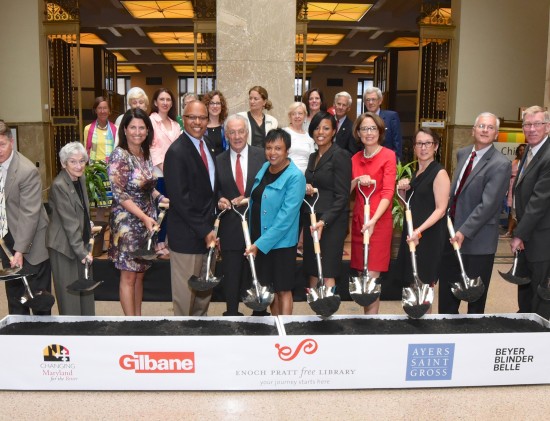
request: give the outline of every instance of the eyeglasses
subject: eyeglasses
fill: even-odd
[[[429,142],[418,142],[414,144],[414,146],[421,149],[424,148],[428,148],[434,145],[436,143],[432,141],[427,141]]]
[[[244,129],[241,129],[237,130],[232,130],[227,132],[228,137],[229,136],[233,136],[237,134],[240,135],[244,135],[246,134],[246,130]]]
[[[479,125],[475,126],[481,130],[487,129],[488,131],[492,131],[496,129],[496,127],[492,125],[481,124],[477,124]]]
[[[208,120],[208,116],[204,116],[188,115],[182,115],[186,118],[190,120],[198,120],[203,121],[203,122]]]
[[[535,122],[533,123],[524,123],[522,124],[523,128],[528,128],[526,129],[533,128],[538,129],[542,126],[549,123],[545,122]]]
[[[221,102],[209,102],[209,105],[214,106],[221,106]]]
[[[79,166],[85,166],[86,164],[86,160],[83,159],[79,160],[69,159],[68,161],[67,159],[67,164],[68,164],[73,167]]]
[[[361,132],[367,133],[370,132],[377,132],[378,130],[379,129],[375,126],[372,126],[368,127],[360,127],[359,130]]]
[[[375,102],[379,100],[378,98],[366,98],[364,101],[368,103]]]

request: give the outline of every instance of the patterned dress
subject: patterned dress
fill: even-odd
[[[130,253],[145,245],[147,231],[145,225],[134,215],[122,206],[121,202],[130,199],[150,217],[156,218],[156,211],[153,204],[152,193],[156,184],[156,177],[154,177],[152,161],[136,157],[118,146],[112,153],[109,163],[108,172],[113,196],[113,200],[110,218],[111,239],[109,251],[109,257],[117,269],[138,272],[143,272],[151,266],[151,262],[131,257]]]

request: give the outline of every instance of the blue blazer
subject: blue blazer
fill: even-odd
[[[395,151],[398,159],[401,159],[402,151],[402,136],[399,116],[397,112],[389,110],[380,109],[379,115],[384,121],[386,128],[385,136],[383,146]]]
[[[291,247],[296,245],[298,241],[298,229],[301,205],[305,195],[306,180],[304,176],[295,164],[291,160],[289,166],[277,180],[266,187],[262,198],[261,209],[261,235],[255,243],[259,250],[266,254],[273,249]],[[252,191],[259,185],[270,165],[267,161],[256,175]],[[250,208],[252,210],[252,198]]]

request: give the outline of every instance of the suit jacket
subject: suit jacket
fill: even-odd
[[[50,223],[47,230],[46,237],[46,246],[57,251],[70,258],[77,258],[79,262],[88,254],[87,245],[83,242],[82,235],[84,231],[86,221],[84,221],[85,211],[78,194],[70,177],[66,170],[62,170],[55,179],[50,187],[49,198],[49,204],[51,208]],[[83,191],[86,210],[90,209],[85,182],[85,176],[78,178]]]
[[[514,186],[515,207],[518,220],[518,224],[514,230],[514,236],[523,239],[527,259],[532,262],[550,260],[550,138],[547,137],[545,142],[534,156],[529,165],[520,177],[528,151],[525,151],[524,158],[520,165]]]
[[[467,179],[457,200],[454,222],[455,231],[460,231],[465,238],[460,251],[466,254],[479,255],[494,254],[497,248],[499,231],[498,230],[501,205],[507,191],[511,174],[511,162],[492,145],[475,166]],[[457,166],[453,178],[450,202],[453,200],[461,170],[471,155],[472,146],[468,146],[459,150],[457,154]]]
[[[235,212],[231,211],[226,213],[222,218],[219,229],[220,246],[222,250],[244,250],[245,244],[244,237],[242,231],[241,219]],[[230,149],[217,156],[217,160],[219,191],[219,197],[224,197],[230,200],[240,195],[232,171],[230,157]],[[254,181],[256,175],[266,160],[264,150],[260,148],[252,146],[248,146],[248,157],[247,176],[245,192],[245,197],[249,197]],[[245,209],[237,209],[242,213]]]
[[[356,140],[353,135],[353,123],[347,116],[343,122],[341,126],[336,134],[334,142],[342,149],[346,150],[353,155],[358,152],[361,148]]]
[[[278,122],[276,118],[271,115],[264,113],[265,119],[265,129],[266,135],[272,129],[278,128]],[[248,117],[248,113],[249,112],[246,111],[242,112],[237,113],[242,116],[246,119],[248,130],[248,135],[247,142],[250,146],[252,142],[252,131],[249,118]]]
[[[45,243],[45,238],[48,221],[48,217],[42,202],[42,185],[40,175],[34,164],[20,153],[15,151],[7,173],[4,190],[8,228],[14,240],[14,250],[23,253],[25,259],[32,265],[36,265],[48,259],[48,254]]]
[[[217,182],[215,177],[214,190],[212,188],[208,172],[199,153],[187,134],[183,132],[177,140],[169,147],[164,160],[164,177],[167,195],[170,199],[170,208],[167,220],[167,231],[169,238],[170,248],[176,252],[187,254],[203,254],[207,251],[204,239],[213,228],[214,213],[217,195]],[[214,151],[207,138],[204,138],[215,165]]]
[[[402,154],[402,136],[400,124],[400,120],[397,112],[389,110],[380,109],[379,115],[384,121],[386,128],[385,136],[383,146],[384,146],[395,151],[398,159],[400,159]]]

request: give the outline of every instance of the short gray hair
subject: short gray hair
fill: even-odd
[[[144,99],[147,106],[149,106],[149,101],[148,97],[143,89],[139,87],[133,87],[127,91],[127,104],[130,108],[131,104],[131,100],[143,98]]]
[[[379,100],[383,98],[383,94],[381,90],[377,87],[368,87],[365,91],[363,95],[363,100],[365,99],[366,95],[373,93],[377,93],[376,94]]]
[[[546,109],[540,106],[534,105],[536,106],[531,106],[524,110],[523,115],[523,119],[524,119],[526,115],[532,115],[538,113],[544,113],[544,122],[550,122],[549,113]]]
[[[233,114],[229,116],[228,116],[224,123],[224,132],[227,132],[227,127],[229,122],[234,121],[240,121],[244,123],[245,131],[246,129],[246,132],[247,136],[249,131],[248,128],[248,119],[243,116],[239,114]]]
[[[498,117],[494,114],[489,112],[483,112],[478,115],[475,120],[474,126],[477,126],[477,123],[480,118],[485,117],[494,118],[496,122],[496,130],[499,131],[500,121]]]
[[[71,157],[77,154],[81,154],[86,161],[88,161],[88,156],[86,150],[83,145],[79,142],[74,141],[66,144],[67,145],[63,146],[59,152],[60,163],[64,166]]]
[[[348,106],[351,106],[353,101],[351,96],[348,92],[344,91],[337,93],[334,98],[334,103],[336,103],[338,99],[338,97],[343,97],[347,98],[348,102]]]
[[[185,103],[188,98],[190,98],[190,100],[199,100],[199,98],[197,94],[190,92],[186,92],[188,93],[184,93],[181,97],[181,109],[183,110],[185,107]]]

